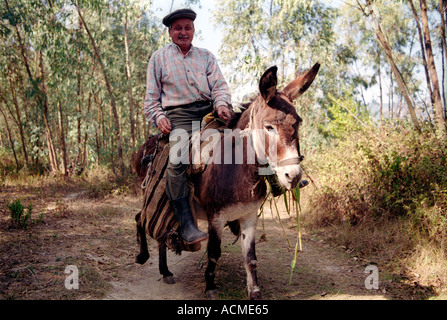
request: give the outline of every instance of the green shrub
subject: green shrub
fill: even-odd
[[[28,227],[28,221],[31,215],[32,211],[32,206],[31,202],[28,206],[25,214],[24,210],[25,212],[24,207],[19,199],[17,199],[13,201],[8,205],[12,222],[15,226],[20,228],[27,229]]]

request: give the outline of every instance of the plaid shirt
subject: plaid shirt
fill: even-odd
[[[156,124],[165,114],[162,108],[184,105],[199,101],[212,101],[215,109],[222,105],[228,106],[232,103],[229,88],[220,70],[216,59],[212,53],[207,50],[191,46],[190,51],[184,56],[179,47],[172,43],[155,52],[150,59],[147,71],[147,88],[144,103],[144,113],[147,120]]]

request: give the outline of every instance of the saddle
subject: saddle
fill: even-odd
[[[169,137],[165,135],[159,135],[154,152],[150,155],[143,158],[142,161],[147,161],[147,170],[146,177],[141,185],[144,190],[143,203],[143,207],[137,217],[148,235],[159,242],[164,242],[169,249],[179,254],[183,251],[198,251],[201,247],[201,243],[189,245],[183,242],[179,229],[179,224],[172,209],[168,198],[165,192],[166,188],[166,169],[168,164],[170,147],[169,144]],[[206,167],[206,163],[196,160],[192,161],[195,152],[190,152],[190,165],[188,171],[188,175],[200,174]],[[209,120],[200,132],[203,133],[210,132],[205,129],[218,129],[224,126],[221,120],[208,116],[203,119]],[[194,203],[194,185],[190,181],[189,186],[191,191],[190,198],[190,206],[192,210],[195,222],[197,224],[197,214]],[[203,150],[210,142],[206,141],[200,144],[200,149]],[[191,145],[198,142],[190,141]]]
[[[202,128],[199,135],[194,135],[191,137],[190,146],[189,160],[190,165],[188,169],[188,175],[190,176],[202,173],[205,169],[207,165],[209,159],[212,158],[213,152],[212,148],[219,140],[213,136],[217,134],[222,136],[226,127],[224,122],[220,119],[214,117],[211,113],[204,118],[205,123]]]

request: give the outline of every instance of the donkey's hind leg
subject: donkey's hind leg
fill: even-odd
[[[142,225],[141,218],[141,212],[136,215],[135,219],[137,223],[137,239],[140,246],[140,253],[136,258],[136,262],[140,264],[144,264],[149,258],[149,253],[147,244],[147,240],[144,226]]]
[[[161,275],[162,273],[163,277],[163,281],[167,284],[175,284],[175,280],[172,273],[169,270],[167,264],[167,247],[165,243],[166,242],[159,242],[159,270]]]

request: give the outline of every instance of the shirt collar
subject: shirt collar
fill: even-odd
[[[181,48],[176,44],[172,42],[170,45],[173,47],[175,47],[178,51],[180,53],[183,55]],[[191,44],[190,48],[189,50],[185,56],[189,55],[192,51],[194,47],[192,43]]]

